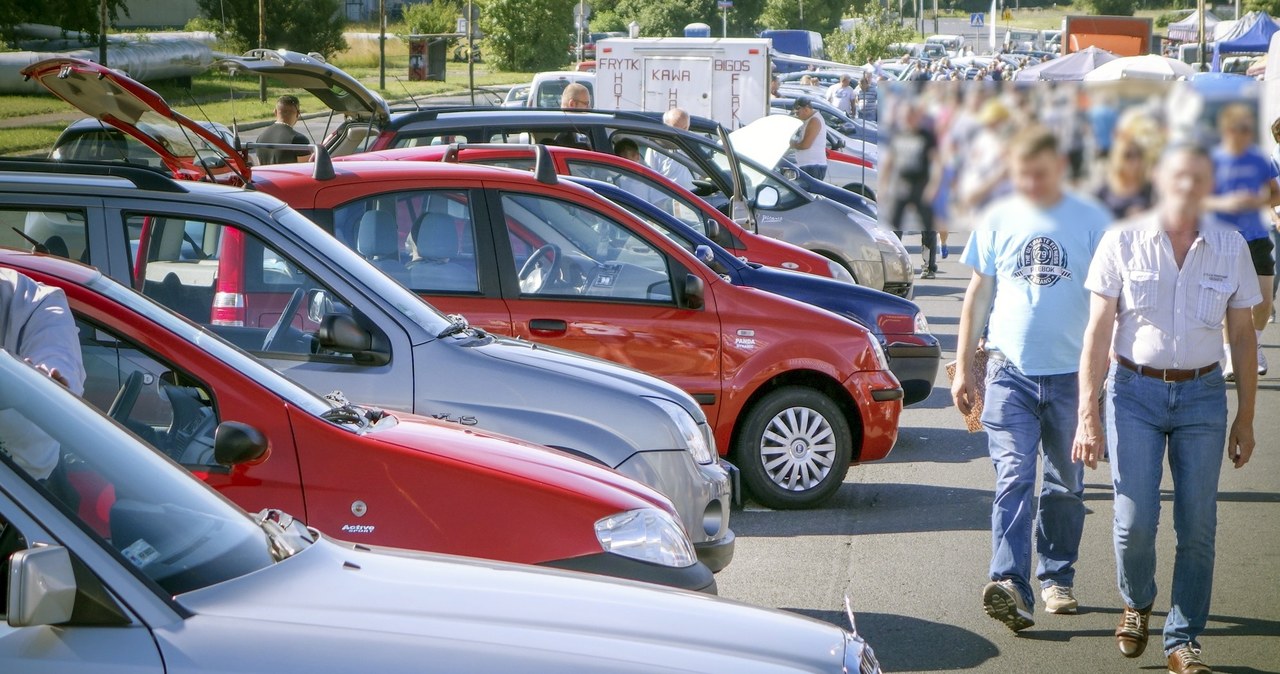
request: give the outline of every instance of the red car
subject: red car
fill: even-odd
[[[792,244],[749,231],[700,198],[651,168],[619,156],[563,146],[546,146],[557,173],[606,180],[634,193],[643,192],[649,200],[701,232],[737,256],[760,264],[835,278],[850,283],[855,281],[842,265],[826,257]],[[408,147],[341,157],[336,160],[388,160],[451,161],[526,169],[533,169],[534,146],[471,145],[460,150],[443,146]]]
[[[64,289],[79,329],[87,376],[85,398],[161,452],[180,463],[248,511],[274,507],[298,516],[310,525],[357,543],[409,548],[594,572],[715,592],[712,574],[698,559],[669,501],[649,488],[595,464],[550,449],[432,419],[360,407],[315,396],[243,352],[88,267],[63,259],[0,248],[0,267],[12,268],[38,281]],[[79,510],[90,521],[105,520],[94,512],[111,497],[93,498],[91,485],[76,485],[82,496]]]

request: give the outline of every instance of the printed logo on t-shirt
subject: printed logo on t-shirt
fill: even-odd
[[[1067,254],[1058,243],[1047,237],[1036,237],[1027,243],[1019,259],[1018,267],[1011,276],[1016,279],[1024,279],[1033,284],[1043,286],[1052,286],[1060,280],[1072,278],[1072,273],[1067,267]]]

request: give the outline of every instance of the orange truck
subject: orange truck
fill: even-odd
[[[1063,17],[1061,47],[1062,55],[1079,51],[1091,45],[1108,51],[1118,56],[1133,56],[1151,53],[1153,30],[1153,22],[1151,18],[1145,18],[1126,16],[1095,16],[1080,15]]]

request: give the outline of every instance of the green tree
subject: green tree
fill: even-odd
[[[301,52],[318,52],[327,58],[348,48],[342,34],[346,22],[342,11],[342,0],[266,0],[265,32],[267,48],[284,48]],[[218,21],[225,15],[230,34],[242,45],[256,47],[258,43],[258,0],[197,0],[197,5],[204,15]]]
[[[797,29],[812,30],[822,33],[826,33],[838,27],[841,17],[851,4],[847,0],[765,0],[758,22],[762,29]]]
[[[1083,13],[1098,15],[1131,16],[1136,12],[1136,0],[1075,0],[1073,6]]]
[[[1246,0],[1243,4],[1243,11],[1249,12],[1254,11],[1264,11],[1274,17],[1280,14],[1280,0]]]
[[[459,2],[447,0],[434,0],[430,2],[405,5],[403,11],[403,17],[409,31],[416,34],[429,34],[452,33],[457,29],[457,20],[463,13]]]
[[[569,60],[569,47],[573,40],[573,7],[576,0],[485,0],[481,5],[479,27],[484,34],[483,46],[485,59],[501,70],[530,71],[552,70],[564,66]]]
[[[0,0],[0,37],[7,42],[13,39],[13,28],[20,23],[36,23],[56,25],[70,32],[83,31],[96,39],[100,31],[100,0]],[[129,15],[125,0],[107,0],[108,22],[114,26],[122,11],[125,16]]]
[[[891,55],[888,47],[895,43],[912,41],[916,36],[914,29],[891,20],[886,16],[882,7],[877,4],[870,4],[867,11],[851,32],[837,29],[824,39],[828,59],[856,65],[866,64]]]
[[[699,22],[709,24],[713,36],[720,37],[725,16],[717,6],[716,0],[694,0],[678,7],[676,3],[660,3],[649,0],[598,0],[590,3],[594,10],[590,23],[592,31],[626,31],[629,23],[634,20],[641,25],[641,35],[649,37],[680,36],[686,24]],[[756,35],[760,29],[758,20],[766,0],[734,0],[734,6],[727,11],[728,37],[748,37]]]

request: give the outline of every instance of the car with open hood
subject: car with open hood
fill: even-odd
[[[207,330],[203,330],[91,268],[61,258],[0,248],[0,266],[63,291],[77,327],[86,374],[84,399],[247,510],[279,507],[340,538],[368,545],[381,545],[580,570],[712,592],[716,589],[711,571],[700,563],[670,501],[650,489],[597,464],[556,451],[439,420],[351,404],[335,393],[321,399]]]
[[[345,119],[323,143],[333,157],[373,150],[457,142],[558,142],[608,152],[623,138],[633,139],[643,151],[670,158],[690,170],[698,193],[749,229],[804,247],[840,263],[860,284],[909,298],[915,278],[908,252],[894,236],[885,233],[873,220],[868,225],[855,211],[827,198],[817,198],[772,168],[735,154],[731,142],[717,134],[715,139],[665,126],[657,113],[591,110],[585,112],[530,109],[460,108],[427,108],[381,111],[372,94],[330,64],[300,58],[292,52],[280,51],[222,59],[216,65],[226,72],[249,76],[266,76],[291,86],[312,89],[344,86],[347,98],[371,101],[362,111],[350,106],[339,111]],[[831,184],[832,189],[851,193]]]
[[[731,561],[735,540],[729,522],[733,482],[728,464],[718,461],[711,430],[698,403],[681,390],[654,377],[609,363],[468,328],[462,318],[445,316],[284,203],[261,192],[202,182],[175,180],[141,167],[4,159],[0,163],[0,217],[14,225],[0,230],[0,245],[59,250],[222,336],[318,394],[340,389],[349,400],[386,409],[413,412],[468,427],[493,431],[584,456],[652,487],[671,500],[702,561],[716,571]],[[32,233],[57,232],[42,241]]]
[[[60,459],[53,478],[38,479],[0,451],[0,668],[7,672],[128,672],[135,674],[326,672],[528,672],[537,674],[735,672],[746,674],[879,673],[873,651],[855,631],[788,612],[764,609],[680,590],[574,572],[335,541],[275,508],[249,515],[28,365],[0,351],[0,424],[19,424],[57,444]]]

